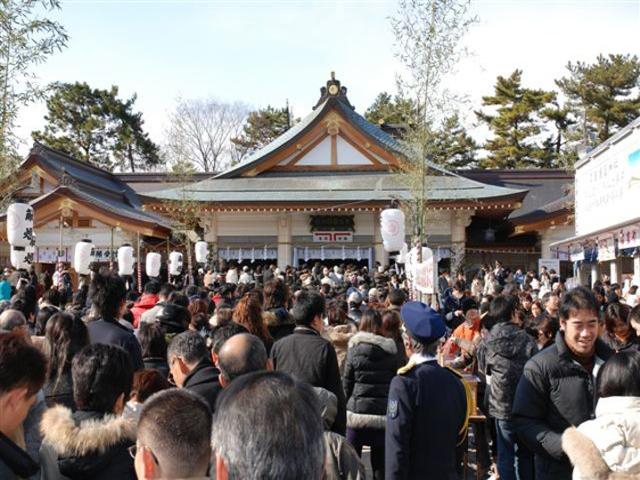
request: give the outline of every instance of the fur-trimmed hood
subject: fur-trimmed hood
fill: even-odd
[[[562,447],[576,469],[573,476],[574,479],[607,480],[640,480],[640,474],[631,474],[619,472],[613,472],[602,457],[601,453],[592,440],[574,427],[570,427],[562,434]]]
[[[350,348],[363,343],[372,344],[382,348],[386,352],[393,355],[397,354],[397,348],[394,340],[390,338],[385,337],[368,332],[357,332],[349,341],[349,348]]]
[[[97,415],[91,415],[86,412],[77,412],[73,414],[71,410],[63,406],[58,405],[47,410],[43,415],[40,427],[44,442],[50,445],[59,457],[82,457],[92,454],[102,455],[108,450],[118,444],[134,442],[136,438],[136,424],[132,419],[121,416],[107,415],[101,418]]]

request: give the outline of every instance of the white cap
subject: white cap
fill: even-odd
[[[379,294],[378,289],[374,287],[369,290],[368,295],[371,299],[371,297],[377,298]]]

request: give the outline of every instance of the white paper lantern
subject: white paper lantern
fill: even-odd
[[[380,220],[381,235],[383,240],[383,247],[387,252],[400,250],[405,240],[405,215],[401,210],[393,208],[383,210],[381,213]]]
[[[173,251],[169,255],[169,275],[179,275],[182,273],[183,263],[183,257],[182,253]]]
[[[93,260],[92,252],[94,247],[90,240],[86,239],[76,243],[74,251],[74,259],[73,264],[74,268],[78,274],[83,275],[88,275],[90,272],[89,266]]]
[[[132,246],[125,244],[119,248],[117,252],[118,272],[119,276],[133,275],[134,269],[134,251]]]
[[[195,255],[197,263],[206,263],[209,252],[208,251],[208,247],[207,242],[203,241],[198,241],[195,245]]]
[[[161,254],[156,252],[149,252],[146,257],[146,261],[145,268],[147,276],[152,277],[157,277],[160,275],[161,263]]]
[[[19,247],[11,246],[10,257],[10,261],[12,266],[17,269],[28,269],[32,263],[29,260],[28,253],[25,247]]]
[[[33,234],[33,210],[31,206],[25,203],[12,203],[7,210],[7,239],[10,244],[19,247],[26,247],[31,241]]]

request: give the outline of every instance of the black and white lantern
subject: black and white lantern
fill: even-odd
[[[12,245],[10,252],[10,260],[11,264],[14,268],[19,270],[22,269],[26,270],[30,267],[31,263],[29,260],[29,255],[25,247],[18,247]]]
[[[7,210],[7,239],[10,244],[17,247],[25,247],[29,245],[33,237],[33,208],[29,205],[25,203],[12,203]]]
[[[81,275],[88,275],[90,272],[89,266],[93,260],[93,256],[94,246],[90,239],[85,239],[76,243],[74,251],[74,257],[73,266],[77,273]]]
[[[132,246],[128,244],[125,244],[119,248],[117,252],[118,268],[118,274],[121,276],[128,276],[133,275],[134,269],[134,251]]]
[[[157,277],[160,275],[161,263],[161,254],[156,252],[148,252],[146,258],[145,268],[147,276],[152,277]]]

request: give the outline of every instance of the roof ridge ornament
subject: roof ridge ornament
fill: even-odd
[[[314,110],[330,98],[335,98],[347,105],[350,109],[355,110],[355,108],[349,101],[347,97],[347,87],[341,86],[341,82],[335,78],[335,72],[331,71],[329,80],[327,81],[325,86],[320,88],[321,95],[313,109]]]

